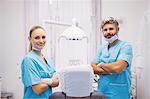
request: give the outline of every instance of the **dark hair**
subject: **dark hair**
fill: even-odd
[[[31,36],[33,31],[37,29],[41,29],[45,31],[45,30],[42,26],[36,25],[37,26],[33,26],[30,30],[29,35],[30,38]],[[32,44],[30,42],[29,47],[29,53],[32,49]]]
[[[107,24],[114,24],[117,28],[119,25],[118,21],[113,18],[114,17],[110,17],[108,18],[103,20],[101,25],[101,29],[103,29],[103,27]]]

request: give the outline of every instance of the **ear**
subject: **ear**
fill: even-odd
[[[31,37],[28,37],[28,40],[31,41]]]
[[[119,32],[119,28],[118,26],[118,30]]]

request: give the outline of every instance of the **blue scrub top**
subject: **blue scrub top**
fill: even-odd
[[[38,94],[35,93],[32,89],[32,85],[38,84],[41,83],[41,78],[47,78],[52,77],[54,72],[55,72],[54,68],[51,64],[49,60],[45,57],[45,58],[48,63],[47,65],[34,51],[32,51],[28,53],[24,58],[21,65],[22,75],[22,79],[24,86],[24,95],[23,99],[38,99],[36,98],[41,99],[48,99],[48,98],[52,93],[52,88],[50,87],[42,93],[38,95]]]
[[[97,63],[101,63],[101,62],[105,63],[109,63],[116,62],[118,60],[123,60],[127,62],[128,64],[128,65],[124,70],[123,72],[116,74],[99,75],[100,77],[100,79],[98,81],[98,90],[99,92],[103,92],[106,97],[106,99],[130,99],[130,91],[131,79],[130,81],[131,75],[130,71],[132,59],[133,56],[132,51],[132,47],[129,43],[119,40],[108,50],[108,43],[104,44],[99,50],[98,53],[95,58],[95,62]]]

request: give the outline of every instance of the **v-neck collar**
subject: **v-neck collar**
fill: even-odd
[[[109,42],[107,45],[107,49],[108,51],[112,49],[113,49],[119,45],[120,41],[119,39],[117,42],[115,42],[108,50]]]
[[[112,51],[120,44],[120,40],[117,41],[117,42],[113,44],[111,48],[108,49],[108,44],[109,46],[108,42],[105,46],[105,50],[104,51],[106,54],[106,56],[109,56]]]
[[[48,63],[46,64],[46,62],[43,62],[45,61],[41,59],[40,56],[38,56],[32,49],[32,52],[40,62],[44,65],[48,65],[49,65],[49,63],[46,57],[44,57],[47,62]]]

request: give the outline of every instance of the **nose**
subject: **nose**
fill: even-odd
[[[111,34],[110,30],[107,30],[107,32],[106,30],[104,34],[107,35],[111,35]]]
[[[107,28],[106,33],[109,34],[110,32],[109,28],[108,30]]]
[[[40,38],[40,42],[43,42],[45,40],[42,38]]]

